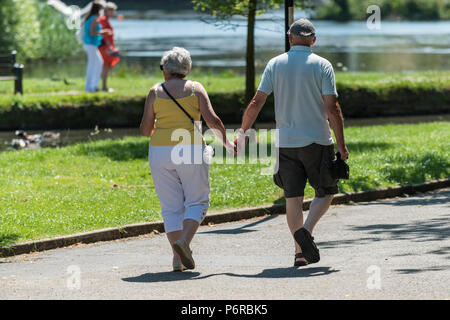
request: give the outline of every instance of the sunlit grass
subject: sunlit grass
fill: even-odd
[[[356,88],[363,87],[369,87],[375,89],[385,87],[403,87],[412,89],[417,88],[450,88],[450,72],[425,72],[403,73],[355,73],[337,72],[336,77],[337,87],[343,86],[351,86]],[[25,95],[59,94],[76,94],[83,93],[85,80],[82,78],[68,78],[65,84],[64,79],[52,80],[48,78],[24,78],[24,91]],[[115,77],[114,73],[109,80],[109,86],[117,91],[111,95],[129,96],[134,95],[145,95],[154,84],[164,81],[159,73],[152,75],[144,75],[132,73],[128,74],[119,72]],[[210,93],[231,93],[243,91],[245,86],[245,77],[229,72],[224,72],[219,74],[195,72],[187,78],[201,82]],[[13,86],[12,82],[6,81],[0,81],[0,92],[8,95],[12,94]],[[260,76],[256,78],[256,84],[259,84]],[[93,95],[101,95],[104,93],[98,93]]]
[[[147,161],[148,138],[130,137],[119,140],[107,140],[79,144],[58,149],[11,151],[0,153],[0,243],[36,239],[140,222],[161,220],[160,209]],[[450,122],[437,122],[424,124],[406,125],[388,125],[368,127],[351,127],[345,130],[350,154],[348,162],[351,169],[351,179],[340,183],[340,192],[352,192],[402,184],[420,183],[432,179],[450,177]],[[227,165],[214,163],[211,167],[211,212],[227,208],[237,208],[282,202],[282,191],[273,184],[271,175],[263,175],[260,170],[267,167],[261,164]],[[305,193],[306,197],[313,197],[313,190],[308,186]]]

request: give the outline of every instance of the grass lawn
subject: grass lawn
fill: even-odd
[[[154,189],[147,161],[148,138],[130,137],[119,140],[108,140],[79,144],[58,149],[10,151],[0,153],[0,245],[73,233],[140,222],[161,220],[159,204]],[[350,154],[348,162],[352,179],[340,183],[340,192],[358,191],[402,184],[417,183],[450,176],[450,122],[435,122],[425,124],[403,125],[389,125],[366,127],[351,127],[345,130]],[[253,164],[237,165],[212,164],[211,169],[211,212],[227,208],[239,208],[283,201],[281,191],[272,183],[272,176],[261,174],[262,165]],[[309,186],[306,191],[306,197],[313,197],[313,191]]]
[[[337,87],[343,86],[358,87],[363,87],[367,86],[374,89],[382,88],[403,87],[412,89],[417,88],[434,88],[439,89],[446,88],[450,88],[450,72],[425,72],[403,73],[357,73],[337,72],[336,77]],[[111,94],[103,93],[88,94],[91,96],[100,95],[118,95],[123,96],[146,95],[151,87],[156,83],[164,80],[159,72],[157,75],[144,75],[119,71],[110,77],[109,84],[110,87],[116,89],[116,92]],[[84,78],[68,78],[69,84],[65,84],[62,79],[55,81],[50,79],[40,78],[24,78],[24,91],[25,97],[30,96],[68,94],[84,94]],[[245,87],[245,77],[229,72],[223,72],[219,74],[194,72],[187,78],[201,82],[210,93],[232,93],[244,91]],[[13,91],[13,83],[10,81],[0,81],[0,94],[11,95]],[[261,76],[257,76],[256,83],[258,86]]]

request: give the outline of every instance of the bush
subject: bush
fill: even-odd
[[[40,25],[37,13],[36,0],[0,0],[0,52],[9,52],[16,49],[20,58],[39,58]]]
[[[75,30],[68,29],[66,25],[64,16],[53,8],[49,6],[44,2],[38,1],[37,5],[38,11],[38,16],[40,24],[40,29],[41,33],[40,40],[39,57],[47,59],[58,59],[56,58],[65,59],[63,58],[78,56],[82,51],[81,45],[76,41]]]

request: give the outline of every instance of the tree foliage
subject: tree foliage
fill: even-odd
[[[39,45],[40,25],[37,16],[37,10],[35,0],[0,0],[0,52],[9,52],[12,50],[16,50],[19,52],[27,52],[29,58],[34,58],[37,56]]]
[[[18,52],[19,60],[45,58],[64,58],[73,56],[80,53],[81,49],[76,40],[75,35],[75,31],[67,28],[64,18],[60,13],[47,5],[45,1],[31,0],[0,0],[0,53],[7,53],[15,50]]]
[[[195,9],[202,12],[210,14],[215,18],[225,20],[230,18],[234,15],[239,15],[248,17],[251,0],[192,0]],[[258,15],[263,13],[269,9],[278,8],[280,4],[284,2],[283,0],[256,0],[256,14]]]

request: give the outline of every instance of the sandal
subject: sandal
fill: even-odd
[[[188,269],[194,269],[195,267],[195,263],[192,256],[192,252],[187,244],[184,240],[181,239],[176,241],[173,245],[173,249],[177,252],[180,257],[182,264]]]
[[[301,261],[303,260],[297,261],[298,258],[305,258],[304,254],[302,253],[297,253],[295,254],[294,267],[299,267],[308,265],[308,262],[306,261]]]
[[[173,265],[173,271],[176,272],[181,272],[185,270],[186,270],[186,268],[182,263],[182,262],[178,260],[174,260]]]
[[[296,241],[300,246],[304,255],[305,259],[310,263],[315,263],[319,261],[320,257],[319,250],[314,242],[314,239],[309,232],[309,231],[304,228],[301,228],[294,233],[294,237]]]

